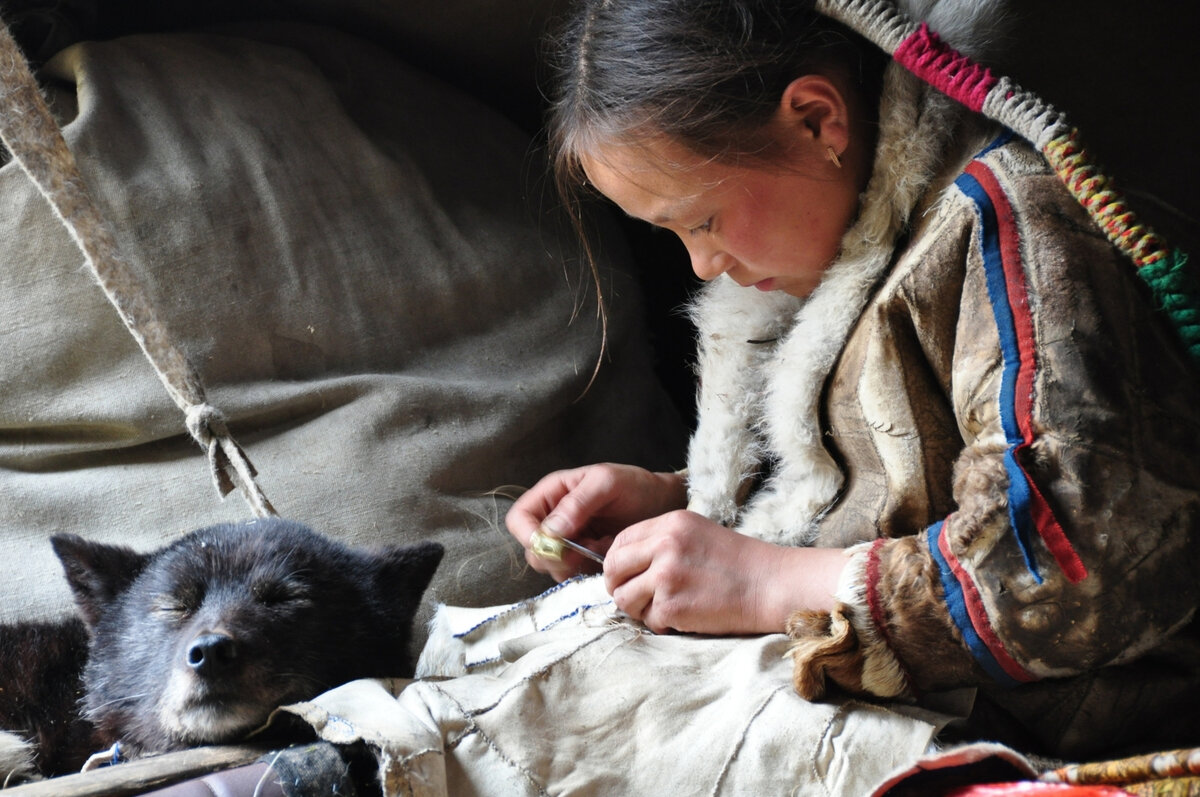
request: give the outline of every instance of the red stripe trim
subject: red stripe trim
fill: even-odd
[[[876,538],[868,550],[865,572],[865,592],[868,609],[872,622],[883,641],[895,656],[895,649],[886,622],[886,617],[880,597],[877,589],[880,575],[879,550],[887,542],[887,538]],[[900,661],[899,657],[895,657],[900,666],[901,673],[910,692],[917,693],[907,670]]]
[[[866,597],[869,611],[872,621],[882,634],[886,634],[885,616],[879,598],[877,588],[880,568],[879,555],[879,547],[885,543],[885,538],[877,538],[868,550],[865,577],[866,575]]]
[[[1032,495],[1030,511],[1035,528],[1063,572],[1073,584],[1087,577],[1087,571],[1046,499],[1024,466],[1024,454],[1036,437],[1033,423],[1034,379],[1038,366],[1033,320],[1029,305],[1028,290],[1021,253],[1018,229],[1014,213],[1006,195],[992,171],[979,160],[974,160],[964,170],[978,181],[992,201],[997,221],[1002,263],[1021,362],[1015,388],[1015,415],[1023,440],[1013,452],[1025,476]]]
[[[948,540],[947,526],[939,536],[938,547],[962,589],[963,601],[973,627],[1000,667],[1014,680],[1025,682],[1036,680],[1009,653],[991,624],[979,592],[973,580],[951,549]]]

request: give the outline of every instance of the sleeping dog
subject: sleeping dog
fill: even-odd
[[[277,706],[314,697],[327,689],[357,678],[401,676],[412,673],[408,650],[413,616],[442,556],[442,546],[432,542],[367,550],[351,549],[292,521],[272,519],[202,528],[151,554],[93,542],[69,534],[50,539],[73,592],[80,616],[60,622],[0,625],[0,727],[12,733],[0,733],[0,782],[36,772],[45,776],[77,771],[89,754],[120,742],[123,756],[240,740],[263,725]]]

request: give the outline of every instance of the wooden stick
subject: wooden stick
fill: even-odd
[[[268,751],[269,747],[245,745],[241,746],[212,746],[156,755],[82,773],[46,779],[3,790],[4,797],[121,797],[138,794],[188,779],[254,762]]]

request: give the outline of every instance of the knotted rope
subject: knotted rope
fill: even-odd
[[[255,480],[256,471],[229,432],[223,415],[207,402],[204,386],[196,370],[174,341],[121,254],[109,226],[91,198],[77,164],[47,106],[26,61],[6,26],[0,21],[0,140],[60,218],[85,258],[86,263],[175,403],[185,412],[188,431],[206,452],[215,485],[222,498],[238,485],[255,515],[261,517],[276,513]]]
[[[1156,302],[1167,315],[1191,356],[1200,362],[1200,285],[1182,250],[1172,247],[1135,216],[1124,197],[1096,165],[1080,141],[1079,131],[1070,125],[1062,114],[1038,96],[951,48],[923,23],[914,22],[888,0],[816,0],[818,10],[853,29],[892,55],[893,59],[927,83],[957,101],[1014,131],[1037,146],[1051,167],[1109,240],[1132,260]]]

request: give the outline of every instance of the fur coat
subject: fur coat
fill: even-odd
[[[781,544],[843,547],[849,557],[833,614],[798,613],[791,623],[797,689],[815,699],[832,686],[877,698],[905,699],[956,687],[980,687],[976,713],[988,735],[1055,755],[1085,754],[1131,742],[1195,745],[1200,703],[1200,656],[1190,624],[1200,593],[1193,565],[1200,557],[1200,379],[1127,261],[1112,248],[1032,147],[961,108],[892,63],[885,78],[874,172],[838,258],[808,300],[742,289],[725,277],[707,285],[693,309],[700,345],[699,421],[687,462],[690,508],[751,535]]]

